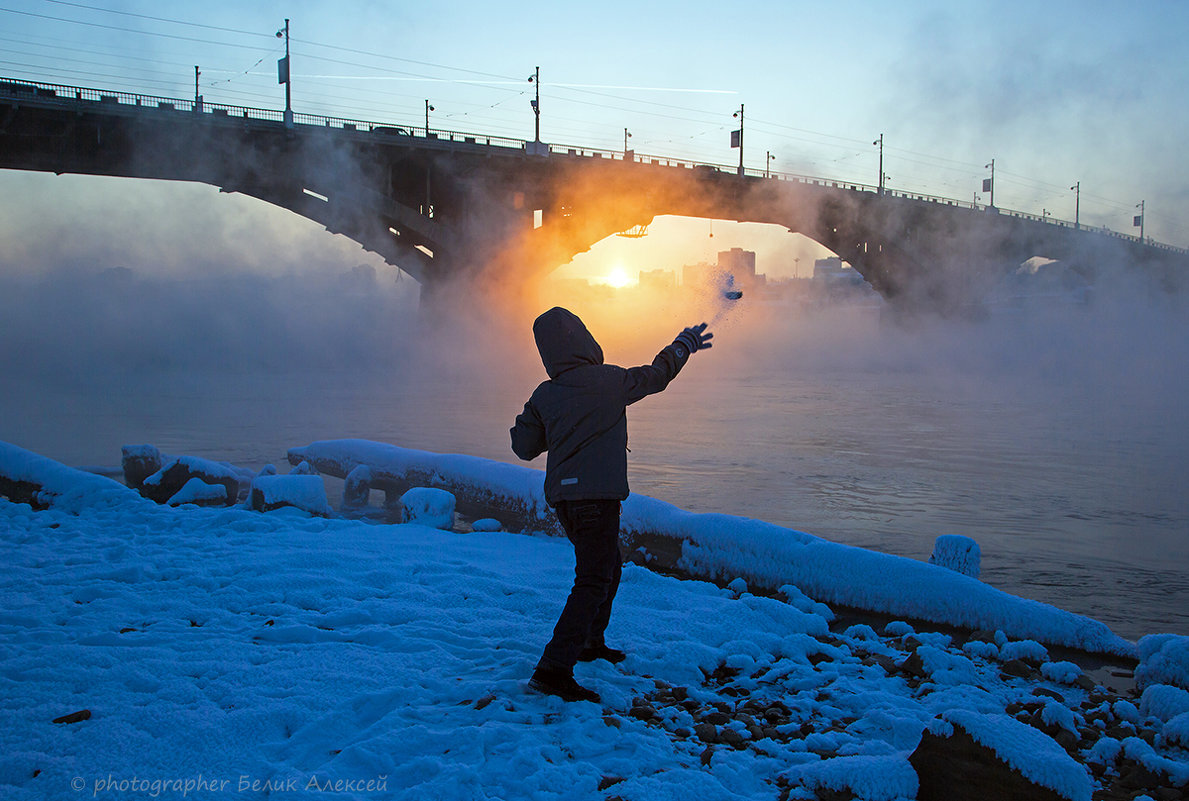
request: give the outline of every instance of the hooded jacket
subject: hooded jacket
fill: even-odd
[[[536,388],[510,432],[513,452],[522,459],[530,460],[548,451],[545,482],[546,501],[554,508],[562,500],[624,500],[628,497],[626,407],[648,395],[663,391],[689,359],[689,350],[677,341],[662,350],[650,365],[628,368],[605,364],[602,349],[577,316],[557,306],[539,316],[533,326],[535,340],[549,379]]]

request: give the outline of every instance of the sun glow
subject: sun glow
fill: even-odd
[[[606,284],[616,289],[623,288],[633,283],[633,281],[628,272],[622,263],[616,263],[604,280]]]

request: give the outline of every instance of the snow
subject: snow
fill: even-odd
[[[158,485],[166,473],[175,466],[180,465],[186,467],[193,473],[200,474],[212,479],[224,478],[225,479],[238,480],[245,477],[244,471],[238,469],[224,462],[219,462],[192,456],[176,456],[164,463],[159,471],[145,479],[144,484],[152,486]]]
[[[503,530],[503,526],[498,520],[491,518],[482,518],[472,522],[471,527],[472,531],[481,533],[486,532],[498,532]]]
[[[1173,744],[1189,750],[1189,712],[1183,712],[1170,719],[1163,727],[1161,735],[1165,742]]]
[[[435,528],[448,530],[453,529],[456,500],[454,495],[444,490],[432,488],[413,488],[404,493],[399,499],[402,509],[402,522],[419,524]]]
[[[959,535],[942,535],[936,539],[933,553],[929,559],[929,563],[944,567],[974,578],[978,578],[980,571],[981,554],[979,546],[973,539]]]
[[[693,575],[726,582],[741,577],[749,586],[775,588],[791,584],[813,600],[974,629],[1002,630],[1017,639],[1032,639],[1096,652],[1134,656],[1135,646],[1098,621],[1031,600],[1015,597],[954,571],[914,560],[830,542],[809,534],[752,519],[719,514],[694,514],[647,496],[632,494],[623,504],[621,532],[629,540],[641,534],[683,542],[677,567]],[[456,488],[464,488],[494,505],[517,511],[534,531],[556,531],[557,523],[543,496],[543,471],[464,455],[440,455],[363,440],[329,440],[290,450],[290,460],[333,461],[343,476],[360,463],[393,475],[427,477]]]
[[[1153,717],[1166,722],[1179,715],[1189,711],[1189,693],[1177,686],[1165,685],[1149,685],[1142,693],[1139,705],[1139,712],[1144,717]]]
[[[1148,684],[1173,684],[1189,691],[1189,637],[1171,634],[1153,634],[1141,638],[1138,645],[1140,663],[1135,674],[1137,684],[1142,687]]]
[[[1041,665],[1041,672],[1044,677],[1052,681],[1064,684],[1074,684],[1083,673],[1080,667],[1075,663],[1067,661],[1060,661],[1056,662],[1046,662]]]
[[[943,714],[944,719],[963,728],[979,743],[991,749],[1007,763],[1031,781],[1053,790],[1070,801],[1090,801],[1092,786],[1084,768],[1070,757],[1056,742],[1035,728],[1002,714],[982,714],[967,710],[951,710]]]
[[[847,790],[867,801],[911,799],[918,786],[908,758],[925,730],[950,720],[994,741],[993,747],[1031,779],[1078,799],[1089,798],[1089,774],[1048,736],[1006,715],[1006,707],[1031,696],[1032,683],[1002,674],[998,651],[1017,645],[999,631],[994,656],[955,648],[952,638],[895,619],[877,631],[864,622],[829,628],[835,614],[789,579],[774,598],[625,566],[608,641],[630,654],[621,665],[580,664],[577,678],[603,696],[603,704],[571,704],[529,692],[525,685],[573,581],[572,549],[565,539],[489,531],[478,536],[414,524],[390,525],[303,512],[253,513],[245,503],[234,507],[160,506],[113,482],[0,443],[0,474],[38,484],[51,505],[44,512],[0,498],[0,545],[7,557],[0,584],[0,796],[15,801],[82,796],[245,797],[334,789],[340,798],[738,799],[777,798],[784,780],[791,798],[812,797],[812,788]],[[705,551],[730,556],[729,538],[769,530],[754,520],[685,514],[636,497],[634,513],[701,536]],[[997,593],[993,615],[1031,632],[1065,622],[1075,639],[1112,643],[1084,619]],[[1107,763],[1125,754],[1189,782],[1189,763],[1181,753],[1134,738],[1102,738],[1084,755]],[[913,587],[897,570],[938,584],[909,590],[919,597],[985,584],[942,568],[887,557],[857,571],[882,567],[890,585]],[[796,532],[800,550],[817,562],[801,572],[828,588],[835,557],[865,559],[859,549],[826,549]],[[523,476],[459,456],[453,464],[484,487],[514,488]],[[320,476],[257,476],[273,500],[302,485],[326,503]],[[1071,686],[1068,703],[1046,699],[1043,717],[1065,726],[1088,694]],[[916,654],[926,679],[911,687],[888,663],[902,663]],[[1174,743],[1187,725],[1175,715],[1164,726],[1164,739]],[[659,718],[650,724],[631,713],[646,698]],[[1147,705],[1165,710],[1164,690],[1148,687]],[[86,708],[89,720],[55,725],[54,719]],[[686,705],[663,701],[663,689],[681,689]],[[773,545],[738,552],[738,565]],[[723,713],[722,723],[706,723],[710,711]],[[954,594],[953,607],[975,607]],[[779,721],[764,718],[779,703]]]
[[[333,514],[327,500],[324,483],[320,476],[298,473],[292,473],[287,475],[260,475],[252,480],[250,500],[255,507],[267,509],[278,506],[291,507],[314,515],[327,516]]]
[[[188,503],[198,503],[206,501],[227,501],[227,491],[225,486],[221,484],[209,484],[196,477],[187,481],[184,486],[167,501],[168,505],[173,506]]]

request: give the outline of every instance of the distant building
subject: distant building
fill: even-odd
[[[682,286],[689,288],[699,288],[713,283],[717,272],[717,266],[702,262],[691,265],[685,265],[682,269]]]
[[[756,252],[746,251],[737,247],[726,251],[718,252],[718,268],[728,274],[734,276],[736,283],[746,286],[753,285],[756,275]]]
[[[639,274],[639,288],[644,289],[672,290],[676,288],[677,284],[677,274],[669,270],[658,269],[649,271],[641,271]]]

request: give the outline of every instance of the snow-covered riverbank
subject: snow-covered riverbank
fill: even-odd
[[[1141,765],[1164,787],[1189,783],[1189,649],[1182,638],[1145,637],[1137,676],[1149,689],[1135,698],[1096,687],[1080,666],[1036,641],[994,633],[937,633],[901,620],[878,626],[839,622],[829,607],[791,587],[778,598],[627,566],[610,637],[631,654],[622,665],[580,665],[581,678],[603,696],[604,706],[569,704],[527,692],[524,684],[572,580],[572,556],[564,540],[500,532],[452,532],[413,524],[377,525],[283,509],[263,515],[243,508],[159,507],[118,484],[4,446],[2,473],[39,480],[47,510],[0,500],[8,568],[0,579],[0,675],[5,723],[0,732],[0,786],[8,798],[297,796],[338,787],[335,797],[798,798],[832,787],[864,799],[913,798],[919,781],[908,759],[927,731],[1026,726],[1053,749],[1038,748],[1026,737],[1000,749],[1028,777],[1071,798],[1103,797]],[[83,709],[91,716],[72,724],[52,721]]]

